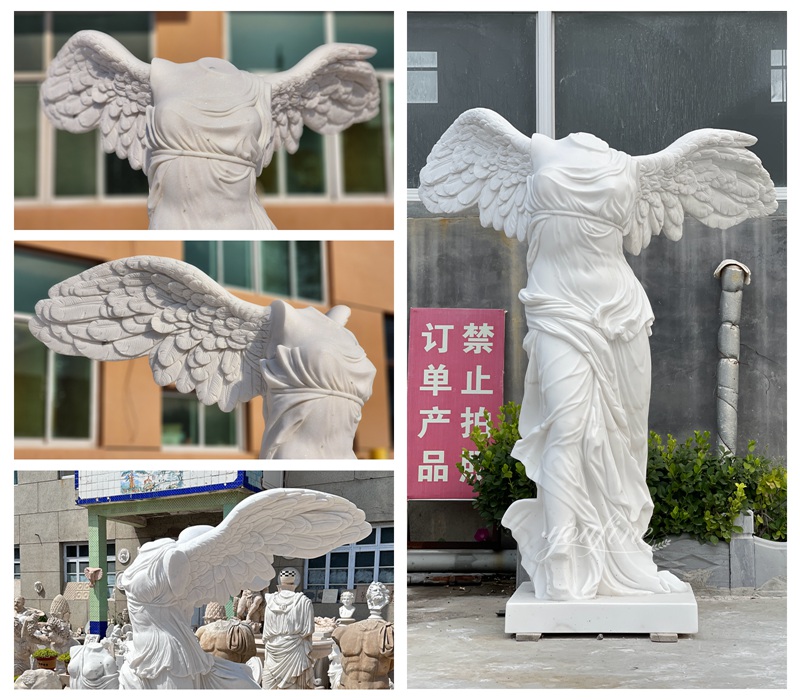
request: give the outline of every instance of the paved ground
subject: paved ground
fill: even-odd
[[[596,635],[546,635],[538,642],[519,642],[504,633],[504,619],[498,615],[514,587],[510,579],[498,579],[473,586],[408,586],[408,688],[785,688],[787,683],[787,621],[786,598],[698,597],[700,629],[698,635],[681,637],[677,643],[653,643],[648,636],[606,635],[600,641]]]

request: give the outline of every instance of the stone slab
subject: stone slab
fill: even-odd
[[[519,587],[506,604],[505,633],[527,634],[556,633],[560,634],[603,633],[618,633],[649,634],[654,633],[693,634],[698,631],[697,604],[693,592],[631,596],[601,596],[591,600],[571,601],[552,601],[535,599],[531,582],[526,582]]]

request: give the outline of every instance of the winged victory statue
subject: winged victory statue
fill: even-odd
[[[274,556],[308,559],[320,556],[340,546],[360,541],[372,531],[362,511],[342,497],[305,489],[274,489],[250,496],[238,504],[218,526],[196,525],[183,530],[177,540],[166,538],[144,544],[130,566],[117,577],[117,586],[126,593],[133,634],[133,644],[120,670],[120,687],[126,689],[200,688],[204,689],[259,688],[249,666],[215,656],[202,650],[191,627],[193,610],[211,600],[227,600],[242,589],[261,590],[275,577]]]
[[[353,440],[364,403],[369,399],[376,370],[352,333],[344,327],[351,310],[345,306],[334,306],[326,315],[312,307],[295,309],[280,299],[265,307],[239,299],[194,266],[178,260],[155,256],[136,256],[100,264],[51,288],[47,299],[39,301],[29,325],[32,334],[54,352],[104,361],[118,361],[148,356],[154,379],[159,386],[173,385],[182,393],[194,392],[204,405],[217,404],[225,413],[259,395],[263,396],[265,428],[260,457],[265,458],[325,458],[354,459]]]
[[[526,137],[499,115],[487,109],[472,109],[460,115],[432,150],[420,175],[419,197],[430,212],[452,214],[477,205],[481,223],[527,244],[528,284],[520,293],[529,329],[523,344],[529,358],[519,425],[521,437],[511,454],[525,465],[526,475],[536,483],[538,498],[516,501],[502,519],[515,535],[537,599],[570,600],[688,590],[686,585],[667,571],[657,571],[650,547],[643,540],[654,507],[646,482],[648,412],[651,383],[649,338],[654,315],[644,290],[624,258],[623,249],[637,255],[661,231],[669,240],[680,240],[687,213],[710,227],[725,229],[750,218],[767,216],[778,208],[773,183],[750,146],[757,142],[753,136],[729,130],[705,129],[689,132],[655,155],[629,156],[586,132],[555,140],[540,134]]]
[[[53,59],[41,88],[41,104],[46,115],[57,128],[78,133],[99,129],[102,149],[129,161],[132,168],[145,171],[149,182],[148,212],[150,229],[275,229],[256,195],[256,179],[279,147],[295,153],[304,126],[323,134],[336,133],[376,115],[379,108],[379,90],[376,75],[367,59],[376,53],[372,47],[353,44],[329,44],[318,47],[288,71],[259,76],[240,70],[224,59],[206,58],[190,63],[176,63],[155,57],[151,64],[139,60],[118,41],[99,31],[84,30],[71,37]]]

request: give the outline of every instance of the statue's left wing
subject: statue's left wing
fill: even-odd
[[[152,104],[150,80],[150,64],[139,60],[115,39],[101,32],[86,30],[77,33],[66,42],[51,63],[45,80],[41,87],[41,101],[44,112],[57,128],[76,133],[84,133],[99,127],[102,147],[107,154],[114,152],[119,158],[128,159],[133,169],[142,169],[144,161],[147,106]]]
[[[334,43],[321,46],[310,53],[291,69],[263,77],[271,86],[271,108],[275,127],[274,148],[284,147],[291,154],[297,150],[304,125],[322,134],[338,133],[355,123],[367,121],[379,113],[380,93],[375,70],[366,60],[375,54],[375,48],[363,45]]]
[[[775,211],[778,207],[772,180],[756,155],[748,149],[758,139],[745,133],[716,129],[700,129],[686,134],[665,149],[654,154],[634,157],[638,167],[638,193],[632,219],[624,237],[625,249],[636,255],[649,244],[652,236],[662,232],[671,240],[681,239],[685,212],[711,227],[725,229],[749,218],[765,216]]]
[[[266,589],[274,575],[273,556],[309,559],[321,556],[340,546],[359,541],[369,535],[371,528],[362,511],[342,497],[305,489],[273,489],[251,496],[237,505],[219,526],[208,532],[177,546],[187,557],[190,574],[188,587],[183,593],[187,601],[200,605],[210,600],[226,600],[243,589],[257,590]]]

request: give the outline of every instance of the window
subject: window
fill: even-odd
[[[46,297],[49,287],[91,267],[94,263],[55,256],[23,248],[15,248],[14,307],[14,399],[15,413],[14,426],[16,438],[28,438],[48,442],[58,440],[86,441],[94,439],[95,430],[93,418],[95,409],[96,366],[93,362],[85,358],[56,354],[33,337],[28,329],[28,322],[33,315],[36,302]]]
[[[20,579],[21,575],[20,546],[14,546],[14,579]]]
[[[266,196],[314,196],[335,199],[351,196],[391,197],[393,190],[393,88],[394,20],[392,12],[230,12],[229,17],[230,59],[238,68],[258,74],[288,70],[319,45],[332,42],[367,44],[376,48],[378,53],[370,60],[378,75],[381,92],[381,111],[370,121],[352,126],[340,134],[325,136],[304,128],[298,151],[291,156],[281,149],[259,178],[259,191]]]
[[[217,405],[206,406],[199,401],[194,393],[184,394],[174,390],[164,389],[162,400],[162,445],[166,447],[241,447],[241,412],[239,407],[228,413],[221,411]]]
[[[389,585],[394,582],[394,526],[380,526],[374,528],[369,536],[357,543],[338,548],[327,554],[308,561],[306,568],[306,579],[304,590],[308,593],[315,593],[334,588],[340,591],[354,588],[357,585],[367,585],[375,580]]]
[[[410,95],[408,110],[408,199],[414,200],[420,171],[431,148],[460,113],[477,105],[497,111],[522,133],[539,132],[557,138],[579,131],[591,132],[618,149],[634,155],[659,151],[686,132],[700,128],[725,128],[751,133],[759,139],[753,148],[779,188],[786,187],[787,168],[786,53],[786,12],[541,12],[536,14],[490,13],[463,14],[408,13],[408,76]]]
[[[89,543],[73,543],[64,545],[64,583],[77,582],[85,582],[84,569],[90,566],[89,561]],[[116,577],[116,562],[115,543],[107,543],[106,562],[103,579],[107,587],[107,598],[114,598],[114,588]]]
[[[142,61],[150,61],[150,32],[151,12],[15,12],[15,63],[14,86],[15,138],[14,161],[15,197],[49,201],[57,197],[88,197],[97,198],[120,195],[147,195],[148,188],[146,176],[140,171],[133,171],[127,162],[101,150],[98,130],[85,134],[74,134],[54,129],[39,108],[38,92],[50,62],[60,48],[75,32],[85,29],[95,29],[113,36]]]
[[[324,301],[326,287],[324,245],[318,241],[266,241],[185,241],[184,246],[184,260],[200,269],[224,286],[244,289],[263,294],[305,299],[312,301]]]

